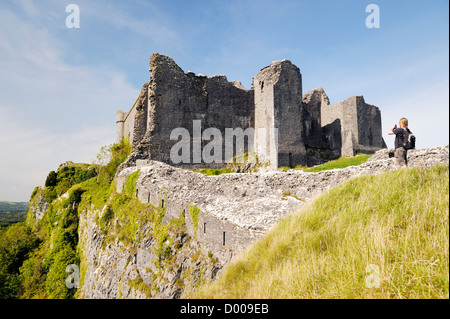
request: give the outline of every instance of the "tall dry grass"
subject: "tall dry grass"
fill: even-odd
[[[270,232],[227,266],[218,280],[199,289],[195,296],[199,298],[449,298],[449,165],[426,169],[406,169],[353,179],[324,194],[299,212],[291,215],[281,222]]]

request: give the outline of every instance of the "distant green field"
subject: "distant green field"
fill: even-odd
[[[25,217],[27,212],[29,208],[29,202],[8,202],[4,201],[0,203],[0,228],[4,228],[16,223],[25,221]]]

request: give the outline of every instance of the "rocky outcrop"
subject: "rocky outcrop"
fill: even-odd
[[[429,167],[433,166],[437,164],[449,164],[449,145],[444,146],[422,149],[414,149],[407,152],[408,167]],[[396,169],[397,167],[393,159],[394,155],[394,149],[382,149],[374,154],[368,161],[367,164],[375,165],[378,167],[388,169]]]
[[[30,206],[28,216],[29,216],[34,219],[34,222],[41,220],[48,208],[49,204],[46,200],[44,195],[45,191],[45,187],[41,186],[38,186],[34,191],[31,197],[32,199],[30,202]]]

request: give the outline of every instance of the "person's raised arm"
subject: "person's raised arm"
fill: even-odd
[[[390,135],[395,135],[395,133],[393,132],[397,127],[397,126],[395,123],[390,130],[389,130],[387,134]]]

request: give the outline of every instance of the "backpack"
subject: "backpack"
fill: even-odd
[[[415,148],[416,138],[414,134],[408,129],[406,129],[403,135],[403,148],[406,150],[413,149]]]

